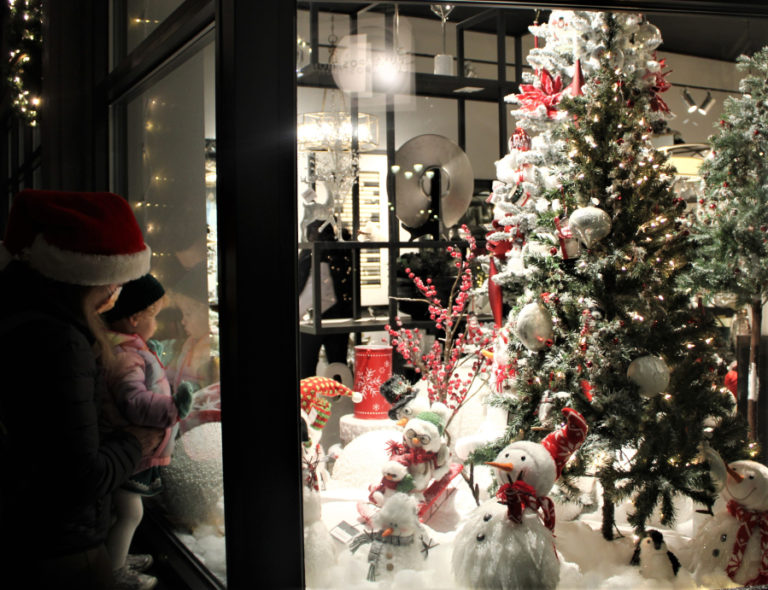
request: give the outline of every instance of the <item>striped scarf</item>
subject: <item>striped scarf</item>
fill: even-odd
[[[512,484],[508,483],[501,486],[496,495],[499,503],[507,506],[508,518],[517,524],[522,523],[522,515],[526,507],[530,508],[537,513],[544,526],[554,533],[555,521],[555,511],[553,502],[549,497],[536,495],[535,489],[527,483],[522,481],[517,481]]]
[[[731,579],[733,579],[741,565],[746,547],[756,526],[759,527],[760,533],[761,559],[758,575],[746,583],[747,586],[760,585],[768,583],[768,511],[759,512],[747,510],[745,507],[731,499],[727,505],[728,512],[741,523],[737,533],[731,556],[726,567],[726,572]]]

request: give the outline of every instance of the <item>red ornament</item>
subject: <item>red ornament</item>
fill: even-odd
[[[531,138],[523,128],[516,127],[515,131],[512,136],[510,136],[508,143],[509,151],[517,150],[525,152],[530,150],[531,144]]]
[[[582,88],[584,84],[584,79],[580,59],[576,59],[574,66],[574,75],[570,85],[569,84],[568,90],[569,94],[574,97],[583,95]]]
[[[503,300],[501,287],[492,279],[498,272],[496,268],[494,258],[491,257],[490,263],[488,287],[489,295],[489,300],[496,327],[499,328],[502,326],[503,316]]]

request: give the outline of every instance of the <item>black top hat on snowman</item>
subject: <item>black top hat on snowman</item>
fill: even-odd
[[[397,420],[397,411],[407,404],[417,396],[417,392],[410,382],[404,377],[398,374],[394,374],[380,386],[380,393],[391,406],[388,412],[389,419]]]

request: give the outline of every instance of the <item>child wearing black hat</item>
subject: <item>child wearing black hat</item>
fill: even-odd
[[[175,425],[189,413],[192,401],[191,388],[182,386],[173,394],[164,368],[156,354],[147,343],[157,329],[156,316],[162,307],[165,294],[164,288],[152,275],[148,274],[124,285],[115,306],[103,315],[110,328],[109,336],[114,348],[115,359],[107,377],[110,399],[103,417],[104,425],[114,427],[126,423],[165,428],[165,437],[152,456],[144,457],[132,476],[113,496],[116,519],[108,534],[106,545],[111,557],[118,588],[152,588],[156,579],[143,573],[152,563],[151,555],[129,555],[128,550],[134,533],[143,515],[142,497],[156,495],[161,489],[159,467],[170,464]]]

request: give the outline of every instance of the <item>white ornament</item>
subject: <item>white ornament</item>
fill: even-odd
[[[666,364],[661,358],[651,355],[647,355],[636,359],[630,363],[627,372],[627,378],[639,387],[639,393],[646,397],[651,397],[666,390],[670,380],[670,371]]]
[[[608,236],[611,230],[611,220],[608,214],[604,211],[596,207],[589,206],[578,209],[572,213],[569,219],[569,226],[574,235],[588,248]]]
[[[518,315],[515,327],[515,334],[528,349],[535,352],[545,349],[547,340],[553,339],[552,317],[548,310],[543,306],[536,302],[525,305]]]

